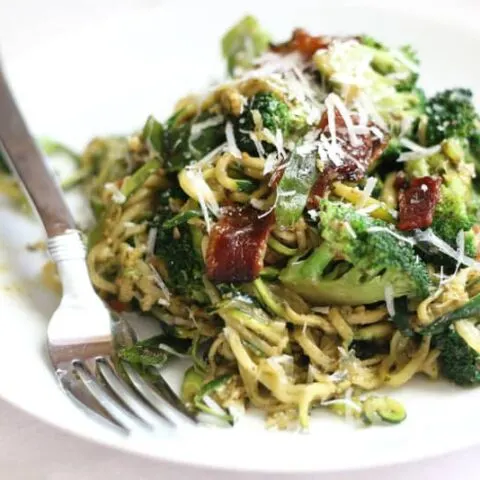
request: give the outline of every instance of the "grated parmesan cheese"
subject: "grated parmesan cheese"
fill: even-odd
[[[207,128],[219,125],[224,122],[224,117],[221,115],[216,115],[201,122],[194,123],[191,128],[190,140],[193,140],[199,137],[202,132]]]
[[[265,150],[261,142],[255,132],[248,132],[250,138],[254,144],[258,153],[259,157],[263,158],[265,155]]]
[[[404,236],[386,227],[375,226],[367,229],[367,233],[383,232],[387,233],[393,236],[399,240],[409,244],[411,245],[415,245],[416,241],[412,238]]]
[[[362,199],[359,206],[363,206],[369,198],[370,198],[377,183],[377,178],[375,177],[368,177],[364,188],[362,194]]]
[[[127,198],[126,197],[117,186],[116,184],[112,183],[107,183],[104,185],[104,189],[112,194],[112,199],[114,203],[121,204],[125,203],[125,202]]]
[[[434,234],[430,228],[424,231],[418,230],[415,231],[415,236],[417,241],[421,241],[432,244],[440,251],[446,255],[467,266],[474,267],[477,269],[480,269],[480,263],[471,258],[466,256],[463,254],[461,255],[447,243],[443,240]]]
[[[355,133],[355,128],[353,122],[351,118],[351,114],[344,103],[339,96],[334,93],[330,93],[325,102],[327,105],[327,113],[328,111],[328,106],[327,102],[330,101],[333,105],[337,109],[344,121],[349,136],[350,142],[353,146],[358,146],[362,143]],[[330,127],[330,117],[329,119],[329,129]]]
[[[351,237],[355,239],[357,236],[355,232],[350,223],[346,222],[344,224],[346,230]]]
[[[149,230],[148,234],[146,246],[146,250],[147,256],[153,256],[158,232],[158,228],[157,227],[153,227]]]
[[[148,265],[152,273],[154,281],[159,287],[162,291],[165,296],[164,304],[169,305],[171,297],[171,295],[165,283],[158,272],[156,268],[150,263],[148,263]],[[159,299],[162,300],[164,299]]]
[[[234,137],[233,126],[232,124],[229,120],[226,124],[225,131],[227,142],[227,147],[229,152],[236,158],[241,158],[241,153],[236,143],[235,136]]]
[[[397,160],[397,162],[403,162],[420,159],[426,157],[428,157],[437,153],[441,150],[441,145],[437,145],[430,147],[426,148],[406,138],[401,138],[399,141],[401,145],[409,149],[411,152],[406,152],[401,154]]]
[[[458,254],[458,258],[455,270],[455,276],[457,273],[461,263],[461,259],[463,259],[465,255],[465,233],[463,230],[459,230],[459,231],[456,238],[456,242],[458,250],[457,252]]]
[[[395,315],[394,295],[394,291],[392,285],[389,284],[385,286],[384,293],[387,310],[390,317],[394,317]]]
[[[215,217],[219,215],[219,207],[213,191],[207,183],[204,178],[197,164],[194,166],[186,167],[181,173],[179,177],[181,187],[190,196],[198,200],[205,221],[207,232],[210,232],[211,228],[211,223],[209,213],[209,209]],[[186,184],[183,180],[183,176],[187,182]]]

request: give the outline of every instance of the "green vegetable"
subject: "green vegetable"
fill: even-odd
[[[263,30],[257,20],[251,16],[246,16],[226,33],[222,40],[222,52],[227,61],[228,72],[231,76],[237,66],[245,70],[250,67],[255,58],[267,50],[270,40],[269,34]]]
[[[388,397],[368,397],[363,404],[363,408],[362,417],[365,423],[369,425],[375,422],[377,418],[378,418],[386,422],[395,424],[400,423],[407,417],[406,412],[403,406],[397,401]]]
[[[188,210],[181,212],[174,216],[170,219],[165,221],[162,227],[165,229],[170,229],[188,222],[191,218],[197,218],[202,216],[202,212],[199,210]]]
[[[269,280],[273,280],[277,279],[280,272],[281,271],[277,268],[270,266],[263,268],[260,273],[260,278],[262,279]]]
[[[259,153],[255,144],[250,137],[250,133],[257,130],[254,119],[254,112],[258,112],[261,118],[262,127],[268,129],[274,136],[279,129],[286,137],[293,123],[288,105],[278,98],[274,93],[268,92],[260,92],[249,99],[240,116],[232,118],[234,133],[236,142],[239,149],[253,156],[258,156]],[[275,151],[275,145],[266,141],[260,143],[267,154]]]
[[[271,236],[268,240],[268,245],[271,249],[280,254],[287,256],[292,256],[297,254],[298,250],[297,249],[288,247],[280,242],[275,238]]]
[[[185,223],[177,225],[175,231],[170,227],[165,228],[165,222],[173,222],[174,214],[169,210],[160,210],[152,224],[158,228],[154,251],[156,256],[160,257],[164,262],[168,272],[168,276],[165,280],[168,287],[176,294],[185,296],[190,299],[202,303],[206,303],[208,298],[205,292],[203,281],[204,268],[203,261],[201,254],[195,246],[195,240],[198,229],[194,226]]]
[[[122,184],[121,189],[121,193],[127,198],[129,197],[144,184],[149,177],[160,168],[161,164],[160,160],[157,158],[148,161],[137,170],[131,175],[125,178]]]
[[[147,119],[142,132],[142,138],[145,142],[149,148],[158,154],[163,157],[165,153],[164,146],[164,129],[163,125],[159,122],[151,115]]]
[[[42,150],[47,156],[52,156],[63,155],[73,160],[76,165],[79,166],[81,165],[81,156],[77,153],[67,146],[51,139],[46,138],[42,138],[39,142]]]
[[[261,308],[256,300],[243,294],[237,296],[223,301],[218,305],[217,312],[219,316],[223,319],[228,328],[236,329],[243,341],[247,341],[256,351],[261,352],[262,356],[268,356],[279,355],[283,350],[288,341],[288,334],[285,323],[281,322],[280,319],[273,319]],[[257,289],[264,284],[256,279],[255,288]],[[269,293],[267,288],[261,295],[264,295]],[[262,297],[262,303],[266,297]],[[273,298],[270,293],[270,298]]]
[[[80,165],[80,170],[74,175],[80,175],[80,172],[85,172],[88,183],[88,195],[92,209],[98,219],[104,208],[104,204],[101,198],[106,183],[114,182],[126,176],[130,170],[130,163],[128,159],[128,141],[126,137],[113,137],[94,138],[87,146],[81,156]]]
[[[202,386],[204,380],[204,376],[196,371],[194,367],[190,367],[185,373],[181,389],[181,397],[184,402],[188,404],[193,403],[194,399],[198,394]]]
[[[225,142],[225,126],[222,118],[217,124],[201,128],[198,132],[194,130],[196,126],[206,121],[211,120],[214,115],[204,112],[193,119],[187,121],[182,123],[178,123],[178,117],[181,112],[177,112],[167,123],[164,131],[163,140],[163,145],[165,165],[168,172],[178,172],[193,161],[199,160],[214,149]]]
[[[405,297],[394,298],[394,304],[395,314],[391,318],[391,320],[400,331],[401,331],[402,335],[410,337],[414,335],[413,331],[410,324],[410,314],[408,310],[408,297],[404,296]]]
[[[439,359],[439,363],[442,374],[449,379],[462,386],[473,385],[480,385],[480,331],[475,323],[470,320],[459,320],[455,324],[450,326],[446,332],[439,340],[441,352]]]
[[[205,397],[208,395],[211,399],[211,395],[225,386],[232,377],[231,373],[216,378],[203,386],[195,396],[194,399],[194,404],[197,409],[206,413],[214,416],[223,420],[232,426],[235,423],[233,417],[220,407],[218,410],[212,408],[205,403]]]
[[[460,230],[465,231],[465,247],[464,251],[465,255],[472,257],[476,257],[476,248],[474,234],[471,230],[476,222],[474,217],[470,214],[468,202],[471,197],[471,189],[461,180],[458,178],[452,178],[448,184],[444,183],[441,187],[441,198],[435,209],[433,220],[431,227],[435,234],[444,240],[451,246],[457,248],[457,237]]]
[[[61,156],[69,158],[75,165],[77,167],[75,171],[61,182],[61,186],[64,191],[67,191],[78,185],[83,183],[90,178],[92,171],[91,165],[85,165],[83,157],[75,152],[66,145],[50,139],[42,138],[39,142],[42,150],[48,157]]]
[[[425,264],[418,259],[412,246],[381,229],[389,229],[389,224],[358,213],[350,206],[325,200],[320,204],[320,226],[323,243],[305,258],[294,257],[280,275],[280,279],[286,286],[314,304],[329,305],[335,304],[352,305],[368,304],[384,300],[386,287],[392,286],[394,297],[408,296],[425,298],[429,291],[429,278]],[[369,232],[376,227],[381,230]],[[392,230],[397,236],[401,233]]]
[[[195,368],[197,372],[205,373],[208,369],[208,365],[206,359],[208,352],[209,348],[214,341],[210,338],[203,341],[201,335],[197,334],[193,340],[191,349],[190,353],[194,364],[194,368]]]
[[[127,347],[123,347],[118,350],[118,356],[129,363],[145,369],[152,366],[161,367],[165,364],[169,357],[169,354],[160,348],[159,349],[159,344],[166,339],[162,334],[136,343],[135,345]]]
[[[285,309],[283,304],[276,295],[274,295],[265,283],[261,278],[256,278],[253,283],[256,292],[260,301],[264,305],[274,314],[280,317],[284,317],[285,313]]]
[[[290,227],[294,226],[301,216],[305,207],[311,189],[317,177],[316,154],[312,153],[305,155],[301,155],[294,150],[291,154],[283,175],[277,187],[277,201],[275,209],[276,224],[282,227]]]
[[[478,127],[478,118],[473,101],[473,96],[470,90],[462,88],[450,89],[438,93],[427,101],[425,108],[425,113],[428,119],[425,135],[425,144],[428,146],[437,144],[447,138],[453,137],[466,138],[474,134]]]
[[[132,346],[126,347],[122,347],[118,352],[119,357],[131,364],[136,364],[145,368],[153,366],[162,367],[171,355],[181,356],[185,356],[190,348],[190,341],[169,336],[170,335],[161,334],[142,341],[138,342]]]
[[[430,335],[440,333],[446,329],[451,323],[458,320],[472,318],[480,315],[480,294],[477,294],[465,304],[453,311],[441,316],[429,325],[421,330],[419,333],[423,335]]]
[[[236,180],[238,191],[246,193],[250,193],[254,191],[254,190],[258,188],[258,183],[253,181],[249,179],[236,179]]]

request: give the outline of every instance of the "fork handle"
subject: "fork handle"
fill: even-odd
[[[31,135],[16,103],[0,66],[0,143],[11,166],[21,180],[39,215],[49,238],[60,235],[71,229],[75,229],[75,224],[61,191],[58,185]]]

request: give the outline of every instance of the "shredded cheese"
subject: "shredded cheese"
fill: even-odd
[[[357,236],[355,232],[350,223],[346,222],[344,224],[346,230],[351,237],[355,239]]]
[[[166,285],[156,268],[150,263],[148,263],[148,265],[152,273],[153,278],[155,282],[159,287],[162,291],[165,297],[165,302],[163,302],[167,305],[170,303],[171,295]]]
[[[385,298],[386,306],[388,313],[391,318],[395,316],[394,294],[394,290],[392,286],[392,285],[389,284],[385,286],[384,293]]]
[[[458,250],[457,252],[458,254],[458,258],[455,270],[455,276],[457,273],[461,263],[461,259],[463,259],[465,255],[465,233],[463,230],[459,230],[459,231],[456,238],[456,242]]]
[[[365,205],[366,201],[370,198],[377,183],[377,178],[375,177],[368,177],[364,188],[362,194],[362,199],[360,203],[360,207],[361,206]]]
[[[233,126],[231,122],[230,121],[226,123],[225,132],[227,141],[228,151],[236,158],[241,158],[241,153],[236,143],[236,142],[233,130]]]
[[[153,227],[149,230],[148,234],[146,246],[146,252],[149,257],[154,255],[154,251],[158,232],[158,228],[157,227]]]
[[[182,189],[191,197],[195,199],[199,202],[208,232],[211,230],[211,222],[209,214],[209,209],[215,217],[219,215],[219,207],[214,193],[206,182],[197,163],[196,165],[187,167],[179,174],[179,182]]]
[[[446,255],[467,266],[474,267],[477,269],[480,269],[480,263],[471,258],[466,256],[463,254],[461,255],[447,243],[443,240],[434,234],[431,229],[424,230],[426,231],[416,230],[415,233],[416,241],[429,243],[433,245],[440,251]]]
[[[105,190],[111,193],[113,202],[117,203],[118,204],[124,204],[127,198],[126,197],[121,191],[116,184],[112,183],[106,183],[104,186]]]
[[[437,145],[427,148],[417,144],[414,142],[406,138],[401,138],[399,141],[401,145],[409,149],[411,152],[406,152],[401,154],[397,160],[397,162],[403,162],[420,159],[426,157],[428,157],[437,153],[441,150],[441,145]]]
[[[223,122],[224,118],[222,115],[215,115],[201,122],[194,123],[191,128],[190,140],[193,140],[199,137],[202,132],[207,128],[219,125]]]
[[[336,108],[343,119],[349,136],[350,142],[353,146],[358,146],[362,143],[355,133],[355,128],[353,122],[351,118],[351,114],[339,96],[331,92],[325,101],[326,103],[330,100]],[[330,126],[330,117],[329,119],[329,128]],[[327,113],[328,111],[328,104],[327,106]]]
[[[415,245],[415,239],[408,237],[402,235],[386,227],[375,226],[367,229],[367,233],[383,232],[387,233],[393,236],[399,240],[409,244],[411,245]]]

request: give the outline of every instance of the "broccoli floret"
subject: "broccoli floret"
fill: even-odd
[[[186,297],[200,303],[205,303],[208,297],[205,295],[203,280],[204,268],[203,262],[197,239],[198,231],[195,227],[188,224],[182,224],[172,228],[165,228],[164,223],[175,215],[169,210],[163,208],[156,216],[153,222],[154,226],[157,230],[154,252],[164,263],[168,272],[168,276],[165,280],[168,287],[175,293]]]
[[[442,179],[439,201],[436,205],[431,226],[435,234],[441,238],[454,248],[457,248],[457,237],[460,230],[465,231],[465,255],[472,257],[476,257],[476,250],[474,234],[471,230],[475,223],[476,205],[473,201],[473,194],[472,181],[473,169],[467,160],[469,144],[464,140],[451,138],[442,143],[442,151],[431,156],[407,162],[405,166],[405,172],[409,178],[428,176],[438,177]]]
[[[361,93],[372,99],[376,110],[388,124],[391,130],[398,131],[406,119],[415,119],[421,114],[423,105],[423,92],[415,88],[416,74],[405,62],[400,61],[394,53],[373,41],[366,44],[349,40],[345,42],[333,42],[328,49],[320,50],[314,55],[314,60],[320,73],[329,83],[338,94],[350,96]],[[355,84],[355,88],[351,88],[351,83]]]
[[[258,155],[257,148],[251,138],[250,133],[261,130],[266,127],[274,136],[279,129],[285,137],[288,134],[291,123],[290,112],[288,105],[271,92],[261,92],[250,98],[241,115],[233,119],[235,139],[240,150],[251,155]],[[269,153],[275,150],[275,146],[266,140],[261,142],[265,152]],[[258,114],[261,119],[262,126],[257,125],[255,121]]]
[[[450,89],[438,93],[427,101],[425,107],[425,114],[428,120],[423,137],[424,143],[428,146],[434,145],[439,143],[443,140],[450,137],[467,138],[475,133],[478,127],[478,123],[479,119],[473,104],[473,96],[471,90],[460,88]]]
[[[222,52],[227,61],[228,74],[232,75],[236,67],[247,69],[251,66],[254,59],[267,50],[270,40],[269,34],[263,30],[257,20],[251,16],[246,16],[226,33],[222,39]]]
[[[201,129],[197,132],[195,126],[211,119],[213,115],[207,112],[204,112],[199,115],[185,122],[177,122],[178,113],[166,122],[166,126],[163,133],[163,155],[167,171],[172,172],[178,172],[195,160],[199,160],[212,150],[221,144],[225,141],[225,123],[220,119],[219,123]]]
[[[391,285],[394,297],[407,296],[424,297],[428,295],[429,281],[426,265],[418,259],[412,245],[393,236],[400,233],[392,231],[394,235],[382,230],[390,228],[387,223],[358,213],[352,207],[323,200],[320,207],[320,225],[323,242],[311,255],[304,259],[294,258],[280,274],[281,281],[294,291],[316,304],[338,304],[353,305],[373,303],[385,299],[385,289]]]
[[[451,325],[448,329],[438,340],[441,352],[439,359],[440,368],[444,376],[458,384],[464,386],[480,384],[480,356],[479,343],[480,334],[476,325],[470,320],[458,320],[455,325]]]
[[[434,233],[455,248],[458,234],[461,230],[465,232],[465,254],[470,257],[476,257],[476,250],[474,234],[471,230],[475,222],[475,218],[470,214],[467,203],[470,196],[470,192],[464,183],[458,177],[454,177],[448,184],[441,185],[441,195],[440,200],[435,209],[432,225],[432,229]]]

